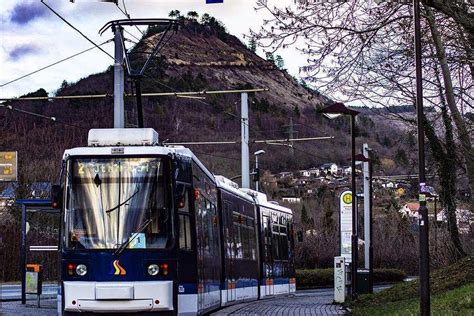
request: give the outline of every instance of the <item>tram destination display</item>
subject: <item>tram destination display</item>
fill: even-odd
[[[0,152],[0,182],[13,182],[17,181],[18,168],[17,167],[17,152],[15,151],[9,151],[7,152]]]

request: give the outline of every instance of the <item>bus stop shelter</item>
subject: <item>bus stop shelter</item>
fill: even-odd
[[[26,283],[27,261],[27,253],[28,249],[27,240],[27,213],[40,213],[59,214],[60,210],[51,207],[51,200],[43,199],[20,199],[16,200],[15,204],[21,207],[21,238],[20,243],[21,285],[21,303],[26,305]],[[53,246],[46,246],[36,247],[36,250],[45,251],[57,251],[57,245]]]

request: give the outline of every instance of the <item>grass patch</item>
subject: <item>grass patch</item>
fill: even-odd
[[[470,283],[459,288],[431,296],[431,315],[448,316],[461,315],[470,316],[474,315],[474,283]],[[415,299],[409,299],[373,306],[367,306],[359,308],[355,308],[351,314],[355,316],[388,315],[414,315],[420,315],[419,300]]]
[[[474,297],[474,256],[469,256],[450,266],[445,268],[433,271],[430,278],[430,288],[432,297],[433,315],[474,315],[473,305]],[[363,295],[349,306],[353,309],[353,315],[419,315],[419,282],[417,280],[396,285],[391,288],[375,294]]]
[[[332,287],[334,284],[334,269],[330,268],[325,269],[316,269],[300,270],[296,270],[296,283],[298,289],[308,289],[322,287]],[[406,273],[400,270],[394,269],[374,269],[374,283],[393,282],[400,282],[407,277]]]

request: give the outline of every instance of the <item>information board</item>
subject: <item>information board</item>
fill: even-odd
[[[352,232],[352,191],[343,191],[340,196],[340,242],[341,256],[345,258],[345,263],[351,263],[351,248],[352,244],[351,240]]]
[[[0,152],[0,182],[13,182],[17,181],[17,175],[18,171],[17,166],[17,152],[13,151],[9,151],[11,152]]]

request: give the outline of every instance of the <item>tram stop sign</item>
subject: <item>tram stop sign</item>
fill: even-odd
[[[13,151],[9,151],[11,152],[0,152],[0,182],[16,182],[17,180],[18,169],[17,166],[17,152]]]
[[[352,207],[353,199],[351,191],[343,191],[340,196],[340,255],[345,258],[346,263],[351,263],[352,249],[351,239],[352,233]]]

